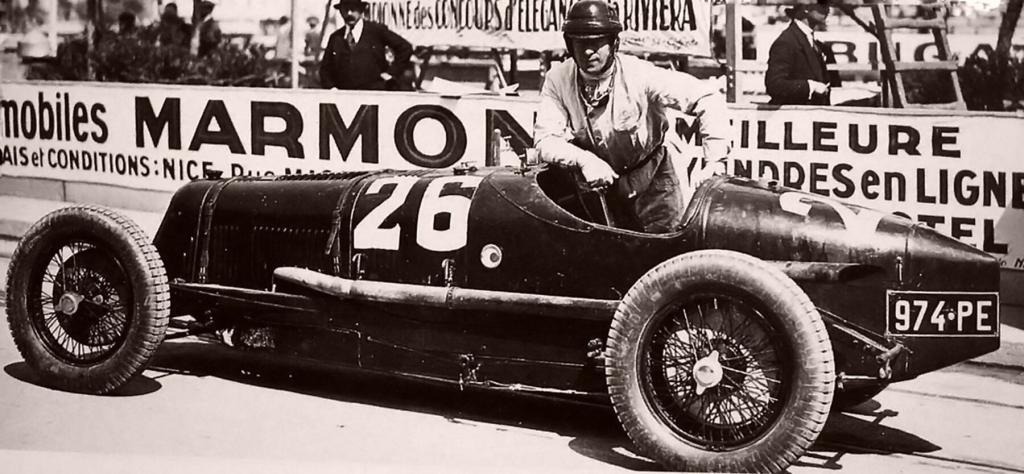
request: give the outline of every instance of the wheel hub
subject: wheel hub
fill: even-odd
[[[58,304],[58,310],[68,316],[74,315],[78,310],[80,304],[84,299],[84,297],[74,292],[68,292],[61,295]]]
[[[723,377],[723,371],[718,350],[714,350],[707,356],[697,361],[694,365],[692,374],[693,378],[696,382],[696,394],[701,395],[708,389],[717,386],[721,381]]]

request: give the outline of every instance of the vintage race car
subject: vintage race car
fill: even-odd
[[[999,348],[999,266],[993,257],[909,220],[765,182],[721,176],[704,181],[689,203],[681,231],[669,234],[644,234],[610,226],[599,194],[580,189],[570,173],[554,167],[463,168],[198,180],[183,187],[174,196],[153,242],[127,218],[97,206],[68,207],[46,216],[23,237],[11,261],[7,293],[8,320],[20,352],[45,383],[61,389],[93,393],[113,392],[141,372],[164,340],[212,331],[235,347],[471,387],[593,399],[609,402],[638,451],[672,469],[707,471],[781,471],[801,456],[819,435],[831,410],[864,402],[889,385]]]

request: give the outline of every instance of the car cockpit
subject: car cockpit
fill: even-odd
[[[537,172],[536,179],[538,185],[546,196],[557,206],[581,220],[598,225],[636,232],[643,232],[637,223],[628,222],[620,213],[615,212],[615,204],[606,197],[604,190],[596,190],[588,187],[576,170],[553,165],[544,166]],[[689,201],[678,231],[683,229],[690,220],[697,209],[697,204],[712,186],[706,183],[697,190]]]

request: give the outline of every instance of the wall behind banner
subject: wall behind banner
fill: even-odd
[[[61,83],[4,83],[0,107],[0,175],[52,179],[169,192],[213,169],[227,176],[284,174],[382,169],[448,168],[462,162],[514,164],[531,144],[534,100],[493,96],[455,97],[421,94],[132,85]],[[1015,153],[1024,147],[1024,119],[1010,114],[814,107],[765,108],[733,106],[734,146],[728,169],[736,175],[777,180],[784,185],[911,217],[1002,258],[1005,268],[1024,269],[1024,162]],[[700,139],[692,117],[678,116],[672,134],[686,152],[678,169],[691,169],[700,157]]]

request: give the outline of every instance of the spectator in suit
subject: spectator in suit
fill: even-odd
[[[381,24],[364,20],[367,4],[361,0],[340,0],[335,6],[340,12],[345,22],[345,27],[336,31],[330,36],[319,71],[321,83],[324,88],[372,90],[397,89],[397,78],[401,78],[408,67],[412,51],[410,43]],[[389,64],[386,55],[385,47],[391,48],[394,59]]]
[[[768,67],[765,78],[766,89],[771,98],[771,104],[784,105],[830,105],[830,87],[839,87],[840,81],[837,72],[829,73],[826,68],[826,64],[835,62],[833,54],[814,38],[814,30],[823,27],[829,11],[828,0],[818,0],[816,4],[802,4],[786,10],[786,14],[792,19],[791,23],[779,36],[772,45],[769,52]]]
[[[166,4],[161,15],[158,27],[158,40],[161,45],[168,46],[172,45],[181,46],[188,46],[191,27],[179,17],[177,5],[172,2]]]
[[[195,17],[197,19],[196,24],[192,32],[190,43],[190,53],[200,56],[205,56],[220,46],[222,35],[218,22],[213,17],[212,13],[216,4],[210,0],[203,0],[199,4]]]
[[[118,34],[122,36],[134,35],[136,32],[136,17],[131,11],[122,11],[118,17],[118,23],[119,25]]]

